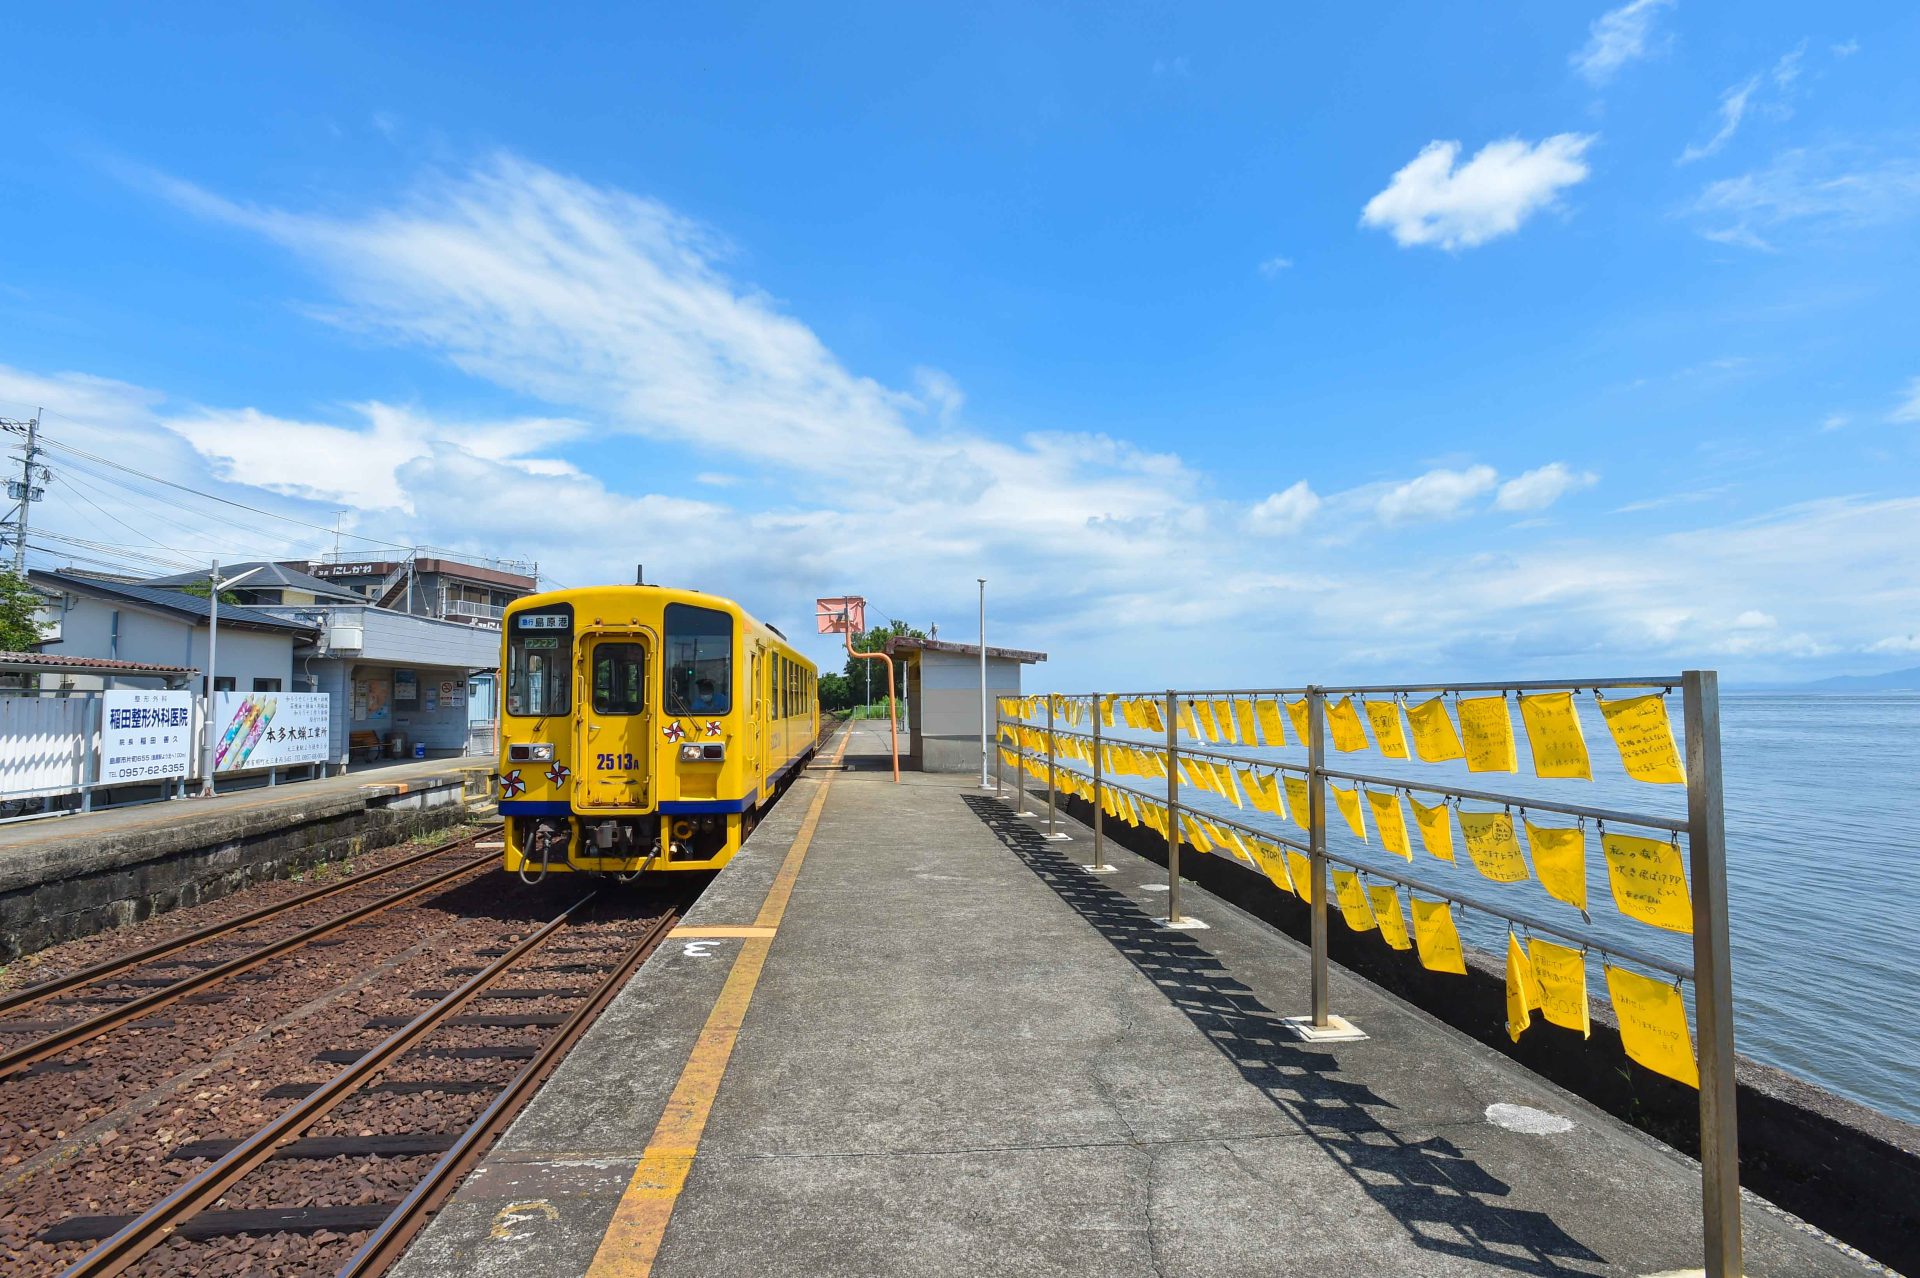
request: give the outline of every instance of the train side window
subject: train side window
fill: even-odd
[[[732,618],[726,612],[682,604],[669,604],[664,611],[664,627],[667,656],[666,702],[669,714],[725,714],[731,710],[733,630]]]
[[[593,648],[593,709],[599,715],[628,715],[644,713],[645,708],[646,664],[644,647],[636,643],[614,643],[602,642]]]

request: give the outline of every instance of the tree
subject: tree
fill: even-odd
[[[828,672],[818,675],[817,690],[822,709],[829,711],[844,711],[857,704],[859,697],[851,683],[844,674]]]
[[[45,603],[44,598],[23,578],[9,571],[0,571],[0,651],[31,651],[43,640],[37,614]]]
[[[877,662],[851,656],[846,659],[844,674],[853,703],[865,702],[870,667],[874,682],[872,693],[874,698],[883,700],[885,696],[884,672]],[[883,650],[889,640],[898,637],[927,638],[925,632],[900,621],[891,621],[885,625],[873,628],[853,637],[851,647],[857,652],[875,652]],[[896,695],[905,695],[905,663],[902,657],[894,656]]]
[[[209,598],[212,592],[210,582],[195,581],[176,587],[180,592],[202,598]],[[243,601],[238,593],[230,589],[221,591],[220,602],[224,605],[241,605]]]

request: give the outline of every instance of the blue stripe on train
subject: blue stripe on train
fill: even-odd
[[[498,802],[498,811],[503,814],[514,815],[547,816],[564,816],[571,815],[571,806],[565,801],[504,800]]]

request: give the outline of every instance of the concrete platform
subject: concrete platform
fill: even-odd
[[[1291,939],[1195,888],[1184,906],[1211,926],[1187,933],[1158,926],[1160,868],[1116,848],[1119,873],[1095,877],[1074,864],[1085,842],[1050,843],[966,778],[810,770],[614,1004],[400,1264],[399,1275],[912,1275],[1659,1274],[1699,1267],[1697,1166],[1363,981],[1334,970],[1334,1007],[1367,1032],[1364,1042],[1297,1043],[1277,1022],[1306,1008],[1307,956]],[[1789,1220],[1749,1204],[1747,1273],[1798,1276],[1875,1272]],[[872,753],[873,729],[855,724],[854,751]]]
[[[205,799],[187,798],[0,825],[0,963],[51,944],[220,895],[258,879],[446,823],[426,810],[464,808],[470,800],[491,803],[489,780],[496,766],[490,757],[405,762],[342,776],[238,790]]]

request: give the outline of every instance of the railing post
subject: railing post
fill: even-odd
[[[1181,882],[1180,867],[1181,837],[1178,816],[1179,784],[1177,728],[1177,695],[1170,689],[1165,695],[1167,775],[1167,827],[1169,889],[1168,926],[1178,926],[1185,921],[1181,908]]]
[[[1016,734],[1016,754],[1018,765],[1015,770],[1016,776],[1016,794],[1015,811],[1018,816],[1029,817],[1035,814],[1027,811],[1025,778],[1027,774],[1027,751],[1024,736],[1027,729],[1024,717],[1017,721]]]
[[[1109,869],[1104,863],[1103,802],[1103,772],[1101,724],[1102,716],[1101,694],[1093,693],[1091,700],[1092,803],[1093,861],[1088,868],[1095,873],[1104,873]]]
[[[86,698],[83,704],[81,742],[82,752],[80,782],[80,811],[92,812],[93,786],[98,781],[104,761],[98,757],[96,750],[96,732],[102,746],[104,745],[104,692],[100,696]]]
[[[992,743],[993,757],[993,773],[995,781],[995,798],[1003,798],[1005,793],[1004,761],[1000,754],[1001,748],[1000,743],[1002,730],[1005,723],[1005,715],[996,707],[994,734]]]
[[[1688,824],[1699,1070],[1700,1158],[1702,1169],[1704,1258],[1705,1278],[1739,1278],[1743,1263],[1739,1186],[1734,1038],[1725,862],[1725,833],[1716,671],[1695,671],[1682,672],[1688,810]]]
[[[1309,720],[1309,841],[1312,882],[1310,891],[1311,995],[1312,1026],[1317,1030],[1329,1027],[1327,873],[1326,866],[1326,802],[1324,766],[1325,736],[1324,694],[1315,685],[1307,689]]]
[[[1050,693],[1047,699],[1046,723],[1047,767],[1047,832],[1043,837],[1049,841],[1067,841],[1071,837],[1057,830],[1057,741],[1055,732],[1056,697]]]

